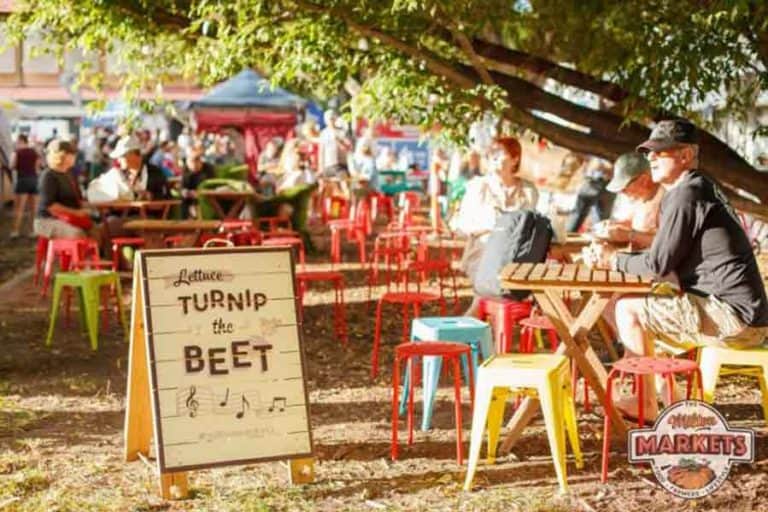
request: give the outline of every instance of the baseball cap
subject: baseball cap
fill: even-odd
[[[659,151],[676,147],[682,144],[696,144],[697,140],[695,135],[696,127],[690,122],[686,120],[681,119],[677,120],[665,120],[658,122],[651,132],[649,139],[638,146],[637,151],[643,153],[651,151]]]
[[[122,157],[128,153],[132,151],[141,151],[141,146],[136,138],[132,136],[124,136],[119,139],[115,149],[111,152],[109,156],[114,159]]]
[[[71,154],[76,154],[77,150],[74,145],[70,142],[62,139],[54,139],[47,145],[46,150],[52,153],[65,152]]]
[[[606,187],[607,190],[614,193],[618,193],[624,190],[636,177],[650,169],[650,163],[642,153],[627,153],[620,156],[615,162],[613,176],[611,180]]]

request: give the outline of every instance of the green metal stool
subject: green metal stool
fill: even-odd
[[[111,271],[82,271],[80,272],[59,272],[55,276],[52,305],[49,328],[46,340],[46,346],[51,346],[54,329],[58,315],[61,294],[64,287],[71,287],[77,290],[80,301],[79,307],[81,326],[86,329],[90,339],[92,351],[98,349],[98,337],[100,298],[100,291],[102,286],[115,286],[119,318],[125,333],[127,334],[127,326],[121,299],[121,287],[118,273]]]

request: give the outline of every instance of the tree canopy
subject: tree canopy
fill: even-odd
[[[60,55],[74,47],[96,52],[118,50],[128,72],[119,79],[129,97],[146,90],[159,92],[173,73],[210,85],[249,66],[268,74],[275,84],[320,98],[332,96],[351,81],[360,85],[351,102],[357,113],[374,119],[392,117],[427,128],[438,125],[449,134],[463,134],[470,121],[491,110],[515,126],[528,128],[566,148],[610,158],[631,150],[647,136],[650,121],[664,117],[685,116],[707,127],[695,110],[706,100],[717,96],[734,115],[754,107],[757,92],[768,88],[768,4],[760,0],[646,0],[635,2],[608,0],[96,0],[92,2],[64,2],[52,0],[22,0],[8,22],[9,32],[16,38],[31,30],[43,31],[46,47]],[[706,131],[700,132],[702,167],[727,187],[749,191],[764,204],[756,206],[732,196],[740,207],[768,212],[768,181],[737,153]],[[96,88],[104,84],[104,77],[83,66],[79,83]],[[597,100],[596,108],[578,100],[587,97]],[[569,122],[567,126],[553,121],[551,115]]]

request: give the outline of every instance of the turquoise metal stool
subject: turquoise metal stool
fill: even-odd
[[[436,340],[443,342],[453,342],[469,345],[471,349],[472,374],[476,379],[480,355],[484,360],[494,354],[492,331],[489,324],[472,317],[422,317],[412,320],[411,337],[412,342]],[[437,390],[442,363],[442,357],[426,356],[423,359],[422,379],[423,395],[423,414],[421,430],[425,431],[430,429],[435,395]],[[409,376],[406,372],[404,380],[404,391],[400,401],[400,415],[404,414],[410,387]],[[464,377],[468,382],[469,371],[467,357],[461,357]]]

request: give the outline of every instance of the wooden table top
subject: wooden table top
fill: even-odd
[[[567,233],[565,241],[559,242],[552,238],[552,244],[557,245],[570,245],[585,246],[590,244],[593,240],[592,236],[587,236],[582,234],[574,233]]]
[[[221,225],[223,221],[217,220],[169,220],[147,219],[145,220],[134,220],[126,222],[123,227],[128,230],[143,231],[175,232],[196,231],[216,231]]]
[[[500,273],[501,286],[506,289],[536,290],[541,289],[563,289],[627,293],[631,292],[646,293],[650,291],[652,286],[652,278],[615,271],[592,269],[582,264],[511,263],[505,266]]]
[[[198,191],[198,195],[206,196],[215,198],[226,199],[237,199],[253,197],[255,198],[255,193],[252,191],[227,191],[205,190],[201,190],[203,191]]]
[[[164,208],[167,206],[173,206],[181,204],[181,200],[173,199],[166,199],[162,200],[145,200],[141,201],[133,200],[120,200],[92,203],[88,203],[88,206],[98,208],[119,209],[142,208],[146,208],[150,209],[155,208]]]

